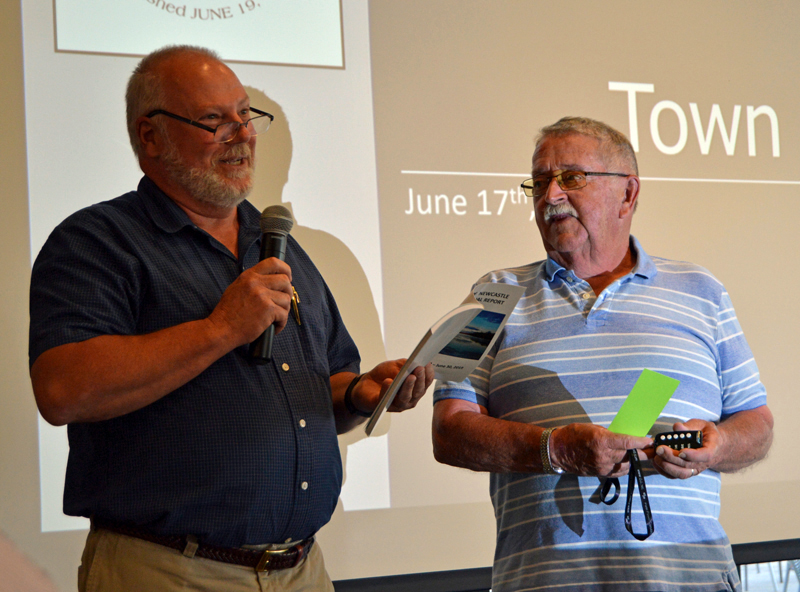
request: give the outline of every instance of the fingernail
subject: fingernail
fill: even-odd
[[[679,458],[684,459],[686,459],[686,457],[685,453],[680,453],[679,456]]]

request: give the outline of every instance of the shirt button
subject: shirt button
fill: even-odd
[[[300,419],[299,422],[299,424],[301,428],[305,428],[306,426],[306,422],[304,419]]]
[[[288,363],[283,363],[281,367],[286,372],[288,372],[290,367],[289,367]]]
[[[587,293],[583,293],[581,297],[584,300],[588,300],[590,297],[591,296]]]
[[[301,483],[301,489],[306,490],[308,489],[308,483],[305,481]]]

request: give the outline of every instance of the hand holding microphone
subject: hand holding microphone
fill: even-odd
[[[266,208],[262,213],[260,220],[262,235],[260,255],[260,262],[273,257],[283,261],[285,256],[288,235],[293,226],[293,219],[288,209],[279,205],[274,205]],[[250,346],[250,357],[254,363],[263,364],[271,360],[273,339],[275,334],[275,325],[271,324]]]
[[[282,206],[272,206],[264,211],[261,218],[261,226],[263,231],[259,263],[242,272],[227,288],[208,319],[222,346],[230,349],[250,343],[248,355],[256,363],[267,363],[271,347],[271,338],[285,326],[290,312],[293,292],[291,268],[284,262],[288,232],[293,225],[290,212]]]

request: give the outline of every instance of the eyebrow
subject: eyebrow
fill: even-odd
[[[227,107],[217,103],[210,103],[199,106],[197,110],[201,112],[216,111],[221,113],[226,111]],[[236,111],[238,111],[246,108],[249,109],[251,105],[249,97],[243,99],[237,104]]]
[[[555,169],[542,170],[532,169],[532,175],[535,176],[544,174],[554,171],[552,170],[569,171],[584,171],[583,165],[571,164],[567,164]]]

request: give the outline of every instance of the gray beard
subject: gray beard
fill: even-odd
[[[238,206],[251,193],[253,186],[253,166],[234,174],[234,178],[247,178],[249,182],[242,188],[238,188],[231,185],[228,179],[218,173],[213,169],[200,169],[187,166],[174,144],[170,142],[165,153],[162,154],[163,163],[172,179],[199,202],[227,209]],[[248,144],[237,144],[217,159],[241,156],[250,158],[250,162],[253,163],[252,152]]]

